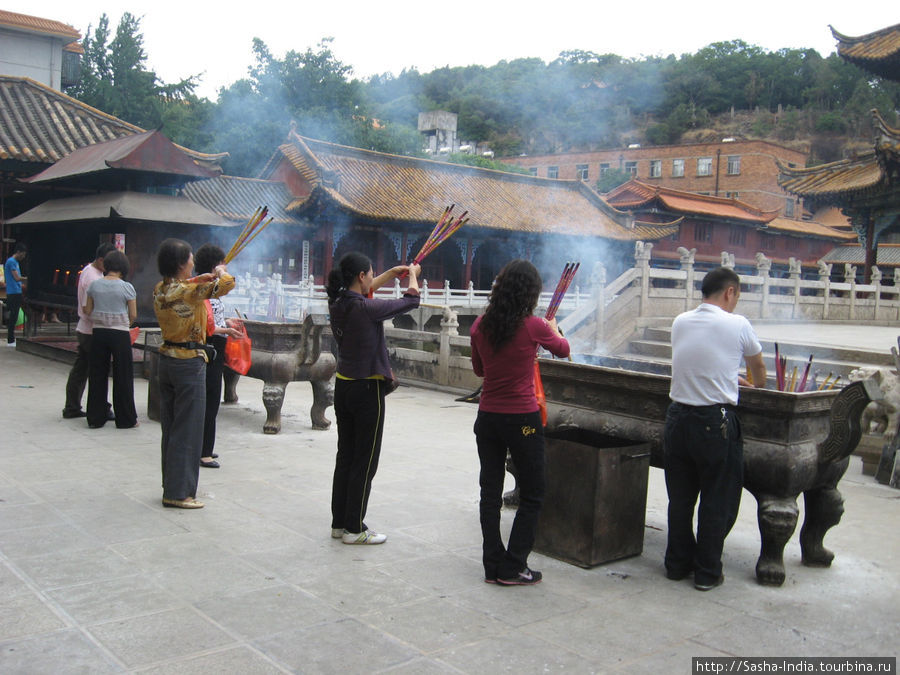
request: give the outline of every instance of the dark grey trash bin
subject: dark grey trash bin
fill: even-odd
[[[650,454],[650,444],[607,436],[594,432],[572,427],[546,431],[546,462],[547,492],[538,525],[534,550],[583,567],[589,567],[642,553]]]

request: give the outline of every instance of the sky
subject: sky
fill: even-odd
[[[251,46],[254,36],[262,39],[277,58],[291,49],[302,52],[328,37],[334,38],[331,48],[336,58],[353,69],[353,75],[362,78],[413,67],[424,73],[443,66],[492,65],[500,61],[533,56],[550,62],[563,50],[583,50],[635,58],[694,52],[710,43],[740,39],[768,50],[812,47],[825,56],[836,49],[828,24],[847,36],[862,35],[900,22],[900,11],[884,0],[754,0],[742,3],[699,0],[611,0],[570,0],[564,3],[459,0],[455,2],[330,0],[295,2],[256,0],[247,3],[158,0],[153,2],[80,0],[0,0],[0,9],[65,22],[84,34],[106,12],[113,33],[123,11],[142,18],[141,27],[149,66],[167,84],[195,74],[203,76],[197,94],[215,100],[218,89],[246,76],[253,59]],[[547,12],[559,6],[559,13]]]

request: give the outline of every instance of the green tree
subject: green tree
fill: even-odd
[[[83,44],[85,53],[78,82],[65,92],[96,108],[143,128],[158,128],[167,118],[172,120],[185,117],[168,113],[167,109],[173,106],[191,105],[199,100],[192,96],[198,79],[195,75],[170,85],[159,80],[154,72],[146,68],[147,56],[143,47],[143,37],[140,31],[140,19],[126,11],[121,18],[114,37],[110,40],[109,21],[105,13],[101,16],[95,31],[88,28]],[[172,130],[163,128],[164,132],[172,134]]]
[[[611,169],[604,174],[598,181],[596,185],[596,190],[601,193],[605,193],[631,180],[633,176],[630,172],[618,169]]]

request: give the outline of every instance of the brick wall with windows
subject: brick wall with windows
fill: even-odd
[[[761,209],[785,215],[786,201],[789,195],[777,185],[778,170],[774,159],[804,167],[807,158],[805,153],[764,141],[734,141],[605,150],[593,152],[501,158],[503,162],[528,168],[537,167],[539,176],[548,176],[550,167],[556,167],[558,179],[578,180],[577,167],[587,166],[589,182],[593,182],[608,170],[634,171],[636,178],[645,180],[652,177],[654,184],[692,192],[721,196],[738,193],[742,201]],[[702,158],[710,158],[709,175],[698,175],[698,161]],[[801,213],[801,205],[797,201],[794,212],[796,217]],[[656,168],[655,162],[659,162],[660,176],[652,175]]]

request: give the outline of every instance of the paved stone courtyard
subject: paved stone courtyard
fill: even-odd
[[[831,570],[802,567],[796,532],[786,551],[787,580],[781,589],[758,586],[753,573],[759,546],[754,499],[745,492],[740,518],[725,547],[725,585],[706,594],[695,591],[689,581],[671,582],[663,576],[666,501],[662,472],[651,468],[643,555],[586,570],[533,553],[531,566],[544,572],[544,583],[532,588],[505,588],[482,583],[477,505],[478,462],[471,428],[477,410],[445,393],[405,387],[389,398],[384,449],[366,521],[390,537],[384,546],[350,547],[330,538],[329,499],[336,431],[312,431],[308,414],[312,396],[308,383],[288,386],[281,434],[264,436],[260,381],[241,379],[239,404],[221,407],[218,447],[222,469],[202,469],[199,498],[208,505],[200,511],[165,509],[160,505],[158,424],[146,418],[146,381],[135,380],[140,428],[90,430],[83,419],[61,419],[67,365],[4,348],[0,352],[0,418],[5,431],[0,453],[0,673],[412,673],[565,672],[690,673],[692,656],[897,656],[900,615],[900,493],[863,476],[856,457],[841,484],[847,513],[825,542],[838,556]]]

